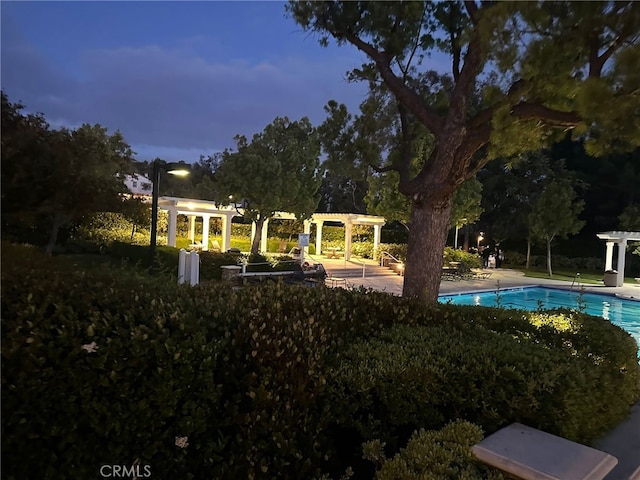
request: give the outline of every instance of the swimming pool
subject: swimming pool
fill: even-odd
[[[582,293],[582,303],[585,307],[584,311],[589,314],[602,317],[621,327],[631,334],[640,346],[640,301],[629,300],[609,295]],[[506,308],[529,310],[536,310],[540,307],[539,300],[543,309],[550,309],[563,307],[577,308],[580,292],[552,288],[538,287],[523,287],[518,288],[499,290],[500,305]],[[497,306],[497,296],[496,291],[486,291],[457,294],[446,294],[439,296],[439,301],[443,303],[449,302],[460,305]]]

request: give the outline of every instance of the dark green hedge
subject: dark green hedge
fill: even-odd
[[[367,442],[363,447],[365,457],[376,465],[378,469],[375,475],[376,480],[410,480],[414,479],[429,480],[453,479],[458,480],[504,480],[505,476],[499,471],[483,464],[474,456],[471,447],[483,439],[483,433],[481,428],[466,421],[455,421],[436,431],[426,431],[422,429],[413,433],[407,446],[392,458],[386,458],[384,452],[385,444],[379,440]]]
[[[236,265],[243,256],[231,253],[220,253],[207,251],[199,252],[200,258],[200,280],[204,281],[221,279],[222,273],[221,266],[226,265]],[[143,245],[137,245],[121,242],[113,242],[110,250],[110,254],[113,258],[125,260],[132,264],[136,264],[147,269],[150,265],[150,261],[149,246]],[[173,276],[177,276],[177,272],[180,249],[166,246],[156,246],[156,262],[162,272],[169,274]]]
[[[3,245],[2,284],[2,424],[3,478],[96,478],[102,463],[130,464],[137,459],[162,478],[316,478],[326,472],[338,475],[352,465],[361,479],[374,470],[361,467],[363,442],[376,438],[389,442],[386,453],[393,456],[416,428],[439,428],[459,417],[477,421],[488,433],[513,419],[579,440],[592,438],[615,425],[638,397],[638,367],[635,346],[629,335],[603,320],[578,314],[566,321],[533,319],[523,312],[442,305],[427,308],[414,301],[375,292],[303,288],[273,284],[237,290],[215,283],[194,287],[180,286],[130,270],[104,267],[85,272],[60,267],[61,259],[42,256],[34,249],[17,248],[6,253]],[[176,437],[187,437],[188,447],[176,446]]]

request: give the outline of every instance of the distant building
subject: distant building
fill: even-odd
[[[125,175],[124,183],[129,190],[133,196],[146,196],[150,197],[152,194],[152,182],[146,176],[137,174],[131,175]]]

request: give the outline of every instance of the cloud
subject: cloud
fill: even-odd
[[[30,110],[42,111],[52,124],[74,126],[84,123],[99,123],[112,131],[119,129],[132,146],[138,145],[139,159],[149,159],[146,152],[160,152],[165,148],[167,155],[208,154],[236,145],[232,138],[238,133],[249,137],[261,130],[278,115],[296,119],[306,116],[316,125],[325,118],[323,107],[330,98],[347,103],[354,109],[365,95],[364,85],[350,85],[344,79],[344,72],[358,64],[349,56],[314,61],[313,57],[272,57],[271,61],[251,61],[240,59],[217,63],[196,55],[187,45],[202,40],[197,38],[185,42],[177,48],[169,49],[154,45],[85,51],[80,62],[81,72],[80,79],[59,69],[18,36],[18,32],[9,32],[7,45],[3,31],[3,70],[2,85],[13,102],[21,98]]]

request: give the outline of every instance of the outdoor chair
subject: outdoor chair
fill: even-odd
[[[195,241],[195,242],[189,245],[190,250],[191,249],[200,250],[203,248],[203,245],[201,241]]]

